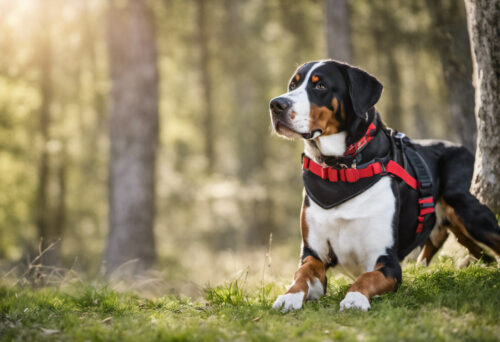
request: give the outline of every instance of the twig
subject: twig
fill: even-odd
[[[269,240],[268,250],[265,254],[263,269],[262,273],[261,286],[261,293],[262,299],[261,299],[264,303],[265,291],[265,276],[266,266],[271,267],[271,257],[272,237],[272,233],[270,233]],[[269,259],[269,263],[267,262]]]

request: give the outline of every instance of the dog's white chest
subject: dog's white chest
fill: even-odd
[[[391,177],[384,177],[366,191],[350,200],[336,207],[329,209],[323,209],[311,200],[310,205],[306,210],[305,217],[309,229],[306,241],[309,247],[316,252],[323,262],[329,262],[329,244],[337,258],[341,271],[352,277],[356,277],[362,273],[373,270],[379,256],[386,254],[386,249],[393,246],[394,241],[392,225],[395,211],[395,198],[391,188]]]

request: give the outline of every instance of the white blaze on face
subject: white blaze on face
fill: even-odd
[[[292,124],[291,128],[297,132],[302,133],[309,133],[310,125],[310,103],[307,92],[306,88],[309,82],[311,76],[314,71],[315,70],[324,64],[324,62],[318,62],[313,65],[304,78],[300,86],[292,91],[280,96],[291,100],[293,104],[290,113],[293,111],[295,114],[290,120]],[[319,131],[317,134],[320,135]]]

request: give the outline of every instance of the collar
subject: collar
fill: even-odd
[[[375,135],[377,128],[373,121],[371,122],[367,129],[367,130],[363,136],[356,142],[348,146],[348,147],[344,153],[344,156],[353,156],[353,157],[364,149],[369,142],[375,137]]]
[[[375,138],[377,131],[377,127],[373,120],[368,127],[365,133],[359,140],[348,146],[346,150],[342,156],[321,156],[321,161],[324,167],[330,166],[336,168],[347,168],[348,166],[356,168],[356,164],[360,164],[362,157],[360,152],[367,146],[369,142]]]

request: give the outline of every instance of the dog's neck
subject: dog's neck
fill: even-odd
[[[348,146],[359,140],[365,133],[371,122],[374,122],[379,129],[379,136],[376,140],[375,144],[370,144],[366,147],[362,158],[364,162],[377,157],[382,157],[387,154],[389,147],[389,142],[385,136],[381,131],[385,126],[382,122],[379,115],[373,110],[368,116],[368,120],[362,120],[353,131],[346,130],[326,136],[321,136],[315,139],[309,140],[304,140],[305,146],[304,153],[318,164],[325,166],[328,164],[327,160],[338,160],[339,163],[343,163],[343,160],[348,160],[353,158],[343,156]]]
[[[346,149],[346,144],[347,132],[344,131],[337,133],[326,136],[321,136],[315,139],[311,140],[304,140],[305,146],[305,154],[318,163],[324,163],[327,157],[342,157]]]

